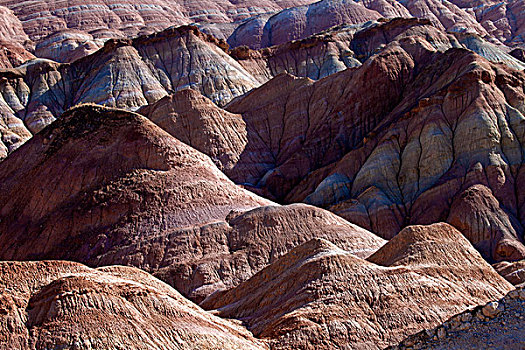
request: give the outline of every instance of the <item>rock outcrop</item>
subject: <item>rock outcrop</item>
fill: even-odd
[[[141,108],[137,112],[145,116],[173,136],[194,148],[210,156],[219,169],[228,173],[239,160],[240,155],[243,151],[247,142],[246,124],[240,115],[230,113],[221,108],[195,90],[187,88],[165,97],[157,102]]]
[[[50,59],[57,62],[65,63],[69,63],[93,53],[104,46],[106,40],[118,38],[123,38],[123,35],[117,32],[103,32],[101,36],[96,36],[79,30],[65,29],[53,33],[39,41],[35,48],[35,55],[41,58]]]
[[[364,62],[360,67],[339,72],[317,82],[288,75],[280,75],[247,94],[232,101],[226,108],[230,113],[241,114],[246,125],[248,142],[236,165],[227,175],[236,182],[244,184],[253,191],[278,201],[291,202],[302,201],[329,209],[341,216],[386,238],[391,238],[408,224],[425,224],[448,220],[462,223],[461,228],[476,245],[488,234],[495,238],[482,253],[492,261],[523,258],[522,175],[522,132],[525,97],[521,88],[525,83],[525,74],[500,64],[493,64],[470,51],[462,49],[450,49],[443,53],[431,44],[433,36],[406,35],[391,42]],[[474,213],[460,212],[466,218],[456,220],[451,206],[462,193],[473,185],[482,185],[491,191],[495,201],[488,198],[487,208],[502,208],[497,212],[487,212],[487,220],[499,223],[498,233],[490,225],[476,222]]]
[[[138,269],[118,266],[93,269],[77,263],[58,261],[36,262],[0,262],[0,348],[21,350],[51,348],[98,349],[164,349],[168,348],[199,349],[267,349],[265,344],[253,338],[251,334],[238,325],[211,315],[181,296],[177,291]]]
[[[272,203],[236,186],[219,171],[208,157],[179,141],[142,116],[124,111],[94,106],[81,106],[71,110],[35,136],[0,164],[0,260],[62,259],[78,261],[94,266],[122,264],[139,267],[160,277],[194,300],[201,300],[215,290],[234,286],[246,279],[297,245],[316,237],[330,239],[359,256],[367,257],[385,243],[382,239],[324,210],[301,204],[281,207]]]
[[[406,339],[398,345],[387,348],[391,350],[412,349],[472,349],[489,348],[507,350],[525,348],[525,340],[523,333],[523,328],[525,324],[525,285],[511,291],[503,298],[475,308],[454,316],[438,327],[423,331]]]
[[[273,349],[314,349],[357,348],[378,349],[399,342],[403,337],[422,329],[434,327],[458,312],[500,297],[512,289],[511,285],[494,271],[459,232],[447,224],[435,224],[430,226],[415,226],[406,228],[367,260],[361,259],[322,239],[314,239],[294,249],[274,263],[234,289],[212,295],[201,304],[206,308],[216,309],[217,315],[242,319],[255,336],[269,340]]]
[[[18,44],[20,45],[29,44],[30,39],[24,30],[21,22],[17,16],[8,8],[4,6],[0,6],[0,40],[8,42],[12,44]]]
[[[521,260],[517,261],[512,261],[514,262],[504,261],[500,262],[493,265],[494,269],[507,280],[513,284],[518,285],[525,283],[525,260]]]
[[[1,131],[3,146],[0,142],[0,157],[3,158],[17,146],[28,138],[27,133],[33,134],[41,130],[69,108],[82,103],[91,103],[134,110],[157,101],[171,93],[181,89],[192,87],[219,104],[225,104],[234,97],[242,94],[260,84],[238,63],[224,51],[227,45],[212,37],[201,33],[194,27],[180,27],[134,40],[122,39],[106,41],[104,47],[89,56],[77,60],[70,64],[62,64],[45,59],[32,60],[17,68],[0,71],[0,101],[1,115],[4,120],[10,120]],[[16,142],[12,140],[11,134],[16,134]]]
[[[17,67],[30,60],[35,58],[35,56],[25,49],[19,44],[7,41],[0,41],[0,69],[7,69]]]

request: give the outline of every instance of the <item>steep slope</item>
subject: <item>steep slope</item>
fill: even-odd
[[[473,218],[463,222],[462,229],[488,260],[523,259],[523,232],[522,157],[521,144],[525,141],[522,134],[525,74],[502,65],[492,64],[474,53],[461,49],[451,49],[443,53],[431,44],[433,36],[417,35],[417,26],[413,33],[386,44],[383,49],[366,60],[362,66],[336,73],[316,82],[283,74],[247,94],[232,101],[226,108],[230,113],[241,114],[246,125],[248,142],[236,165],[228,174],[230,178],[267,197],[286,202],[302,201],[329,209],[337,214],[386,238],[391,238],[408,224],[426,224],[441,221],[453,221],[452,203],[470,187],[478,184],[489,188],[495,199],[489,206],[501,207],[500,213],[486,212],[487,220],[501,223],[497,231],[482,233],[487,224],[476,224],[475,213],[461,212],[461,216]],[[484,248],[482,242],[488,233],[493,240]]]
[[[24,31],[23,26],[19,19],[15,15],[13,11],[4,6],[0,6],[0,40],[9,42],[12,44],[17,44],[21,45],[25,44],[30,40],[28,36]]]
[[[385,243],[382,239],[323,210],[305,205],[257,208],[272,203],[236,186],[219,171],[209,158],[171,136],[142,116],[124,111],[94,106],[82,106],[71,110],[39,133],[0,164],[0,260],[64,259],[78,261],[94,266],[121,264],[135,266],[155,273],[195,300],[200,300],[217,289],[238,284],[295,246],[315,237],[330,239],[360,256],[368,256]]]
[[[1,157],[15,149],[14,144],[18,145],[27,139],[27,130],[33,134],[41,130],[69,108],[82,103],[93,103],[132,110],[157,101],[172,92],[189,87],[196,89],[216,103],[222,105],[256,86],[260,85],[241,65],[223,51],[225,44],[210,36],[201,33],[194,27],[179,27],[149,36],[141,37],[132,41],[127,39],[110,40],[105,43],[104,47],[87,57],[77,60],[70,64],[62,64],[43,59],[32,60],[17,68],[0,71],[0,106],[4,120],[17,121],[6,123],[2,135],[9,133],[17,135],[17,142],[6,140],[2,148]],[[22,123],[26,130],[20,131]]]
[[[162,99],[155,103],[141,108],[137,112],[145,116],[173,136],[194,148],[210,156],[220,170],[228,172],[237,162],[247,143],[246,125],[241,116],[230,113],[220,108],[207,98],[201,95],[198,91],[187,88],[179,91]]]
[[[51,348],[100,349],[164,349],[168,348],[201,349],[267,349],[264,344],[256,340],[242,327],[210,315],[181,296],[178,292],[147,274],[137,269],[122,267],[109,267],[94,269],[76,263],[56,261],[37,262],[0,262],[0,348],[21,350]]]
[[[269,340],[274,349],[316,349],[355,348],[378,349],[397,342],[405,336],[424,328],[435,326],[457,312],[502,296],[513,288],[493,270],[458,231],[446,224],[436,224],[429,226],[416,226],[407,228],[384,246],[366,261],[354,256],[325,240],[315,239],[300,246],[234,289],[212,295],[201,304],[206,308],[215,309],[219,316],[240,318],[256,336]]]
[[[523,328],[525,324],[525,285],[510,292],[503,298],[497,301],[492,301],[487,304],[454,316],[438,327],[410,336],[397,346],[391,346],[388,350],[407,349],[469,349],[492,348],[506,350],[525,348],[525,340],[523,336]]]

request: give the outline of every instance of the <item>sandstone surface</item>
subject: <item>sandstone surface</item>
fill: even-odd
[[[0,348],[20,350],[54,348],[97,349],[225,349],[267,349],[264,343],[257,340],[239,325],[211,315],[181,296],[177,291],[140,270],[128,267],[116,266],[93,269],[77,263],[58,261],[36,262],[0,262]]]
[[[316,349],[355,348],[378,349],[397,342],[405,336],[426,328],[437,325],[458,312],[500,297],[512,289],[511,285],[494,271],[459,232],[449,225],[440,223],[428,226],[413,226],[407,228],[381,248],[367,260],[360,259],[325,240],[314,239],[294,249],[280,259],[237,287],[226,292],[213,294],[201,304],[206,308],[216,309],[217,315],[242,319],[255,336],[269,340],[273,349]]]

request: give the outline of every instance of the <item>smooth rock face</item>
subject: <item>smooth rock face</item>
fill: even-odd
[[[494,271],[459,232],[448,224],[435,224],[428,226],[413,226],[405,229],[367,260],[360,259],[325,240],[314,239],[294,249],[280,259],[237,287],[226,292],[214,294],[201,304],[206,308],[215,309],[219,316],[241,318],[256,336],[269,340],[273,349],[310,349],[357,348],[380,349],[422,329],[433,327],[459,311],[502,296],[512,289],[511,285]]]
[[[272,203],[236,186],[219,171],[209,158],[171,136],[144,117],[124,111],[94,106],[81,106],[70,111],[34,137],[0,164],[0,260],[64,259],[79,261],[94,266],[121,264],[135,266],[154,273],[194,300],[199,301],[218,289],[229,288],[243,281],[299,244],[316,237],[330,239],[356,255],[366,257],[383,245],[384,240],[322,209],[304,205],[258,207]]]
[[[525,324],[525,286],[518,287],[503,298],[497,301],[492,301],[476,308],[457,315],[451,318],[437,328],[424,331],[409,337],[398,345],[388,348],[389,350],[412,349],[472,349],[489,348],[510,350],[525,348],[525,339],[523,335],[523,328]]]
[[[117,266],[92,269],[77,263],[58,261],[37,262],[0,262],[0,348],[21,350],[51,348],[98,349],[163,349],[167,348],[200,349],[267,349],[265,345],[240,326],[209,314],[181,296],[177,291],[142,271],[133,268]]]

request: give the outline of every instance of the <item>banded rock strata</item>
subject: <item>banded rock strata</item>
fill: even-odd
[[[206,308],[216,309],[217,315],[242,319],[255,336],[269,340],[272,349],[322,349],[347,348],[380,349],[396,343],[419,328],[429,328],[439,324],[459,311],[500,297],[513,288],[491,268],[462,235],[448,224],[436,224],[428,226],[412,226],[405,229],[366,260],[355,257],[327,241],[320,239],[310,241],[298,247],[242,284],[228,291],[212,295],[201,304]]]
[[[220,172],[208,157],[179,141],[142,116],[124,111],[86,105],[72,109],[21,147],[0,164],[0,260],[62,259],[78,261],[94,266],[122,264],[139,267],[160,277],[194,300],[199,301],[218,289],[231,287],[243,281],[297,245],[316,237],[329,239],[359,256],[366,257],[383,245],[384,240],[324,210],[301,204],[280,207],[236,186]]]
[[[58,261],[24,262],[2,262],[0,264],[0,348],[20,350],[54,348],[97,349],[159,349],[173,348],[196,349],[267,349],[264,343],[257,340],[241,326],[211,315],[181,296],[177,291],[140,270],[128,267],[116,266],[93,269],[77,263]]]

